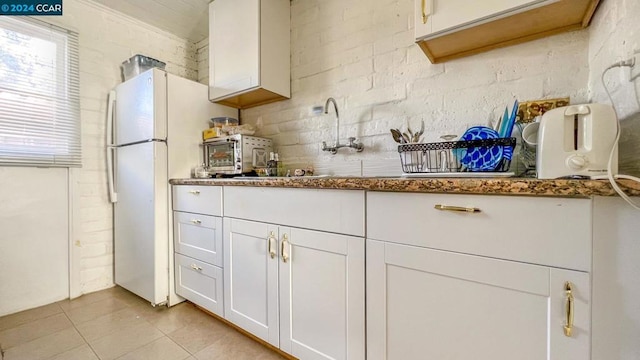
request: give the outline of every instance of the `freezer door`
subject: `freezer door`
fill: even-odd
[[[167,302],[169,277],[169,245],[167,161],[167,147],[165,142],[150,142],[117,148],[115,157],[116,187],[118,201],[114,206],[114,251],[115,283],[149,301],[153,304],[159,304]]]
[[[167,106],[166,101],[167,95],[166,72],[156,69],[151,69],[121,84],[116,87],[115,114],[114,128],[115,132],[115,144],[122,145],[152,139],[167,139]]]

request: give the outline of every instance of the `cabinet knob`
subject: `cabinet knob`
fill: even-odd
[[[447,206],[449,205],[436,204],[434,207],[435,209],[443,211],[448,211],[465,212],[476,213],[481,211],[479,208],[471,207]]]
[[[202,271],[202,267],[199,267],[199,266],[195,264],[191,264],[190,268],[191,267],[194,270],[198,271]]]
[[[190,190],[189,193],[195,195],[199,195],[200,193],[200,191],[198,190]]]

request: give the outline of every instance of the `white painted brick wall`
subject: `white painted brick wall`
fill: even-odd
[[[514,99],[523,100],[564,96],[570,96],[575,103],[588,100],[588,60],[589,30],[572,32],[433,66],[414,42],[413,25],[413,0],[292,0],[291,5],[291,68],[292,99],[242,111],[242,122],[256,124],[261,117],[263,125],[258,134],[272,137],[285,163],[351,160],[398,159],[397,148],[389,133],[389,128],[404,127],[408,121],[415,129],[423,119],[426,124],[425,141],[435,141],[443,134],[461,134],[468,126],[486,123],[501,116],[505,106],[512,104]],[[312,105],[323,105],[330,95],[337,100],[341,117],[341,138],[344,143],[348,136],[356,136],[365,144],[365,152],[358,154],[342,149],[335,157],[319,150],[321,141],[335,142],[335,117],[332,109],[328,115],[312,115]]]
[[[44,18],[49,22],[78,32],[80,39],[80,70],[83,167],[80,171],[79,188],[80,204],[79,215],[75,220],[80,222],[78,238],[81,248],[81,292],[86,293],[113,286],[112,206],[108,201],[106,181],[105,141],[106,98],[109,91],[121,81],[119,66],[123,61],[136,54],[142,54],[164,61],[168,72],[194,80],[198,80],[197,48],[195,44],[87,0],[64,0],[64,16]]]
[[[589,87],[591,91],[591,98],[598,102],[609,102],[601,82],[601,75],[604,69],[616,62],[627,59],[633,55],[634,51],[640,52],[640,23],[637,19],[640,15],[640,1],[610,0],[602,3],[595,16],[590,30],[589,53],[590,72]],[[636,80],[636,84],[629,82],[629,68],[619,68],[610,70],[606,75],[605,79],[608,89],[612,93],[616,107],[621,118],[625,118],[634,113],[640,111],[640,107],[634,89],[640,80]]]
[[[198,73],[198,81],[204,84],[208,85],[209,81],[209,57],[208,50],[209,52],[208,41],[207,37],[196,44],[196,53]]]
[[[589,84],[591,101],[597,102],[610,103],[601,81],[602,71],[612,64],[630,58],[634,52],[640,52],[640,1],[630,0],[609,0],[601,3],[592,24],[590,30],[589,53],[590,73]],[[630,68],[615,68],[607,72],[605,76],[605,82],[613,98],[614,104],[621,122],[621,137],[619,147],[619,172],[640,176],[640,120],[640,100],[639,96],[640,78],[629,83]]]

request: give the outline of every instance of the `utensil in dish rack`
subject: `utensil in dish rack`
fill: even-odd
[[[458,135],[447,134],[449,135],[444,135],[440,136],[440,138],[446,141],[450,141],[456,138],[457,136]]]
[[[499,132],[499,137],[503,138],[510,137],[515,123],[518,107],[518,102],[516,99],[510,116],[504,121],[501,124]],[[505,115],[507,114],[505,111]]]
[[[402,144],[405,143],[404,139],[401,133],[398,129],[390,129],[390,131],[395,142]]]
[[[506,138],[511,137],[513,130],[515,122],[518,109],[518,102],[516,99],[510,116],[506,123],[503,121],[499,134],[499,138]],[[506,159],[511,161],[513,150],[511,147],[507,146],[503,148],[505,160]]]
[[[451,169],[456,167],[454,159],[455,154],[453,154],[453,150],[443,150],[439,152],[439,162],[440,160],[439,172],[448,172],[452,171]],[[439,137],[439,138],[444,140],[448,142],[453,140],[458,136],[451,134],[446,134]],[[424,155],[427,156],[427,154]],[[438,161],[438,159],[435,160]]]
[[[419,143],[421,139],[421,137],[424,132],[425,128],[424,127],[424,120],[422,120],[421,123],[421,129],[415,133],[413,135],[412,142],[417,143]]]

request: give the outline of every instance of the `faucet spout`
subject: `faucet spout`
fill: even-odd
[[[362,143],[358,143],[355,141],[356,137],[349,137],[349,144],[340,144],[339,140],[340,140],[339,130],[340,124],[339,113],[338,109],[337,104],[334,98],[330,97],[326,100],[324,108],[324,114],[328,114],[329,104],[332,103],[336,114],[336,137],[334,146],[331,147],[327,146],[326,142],[322,141],[322,150],[327,151],[335,155],[338,149],[344,147],[354,148],[357,152],[361,152],[364,147]]]
[[[339,121],[340,123],[339,117],[339,113],[338,109],[337,104],[334,98],[330,97],[326,100],[326,101],[324,109],[324,114],[328,114],[329,107],[329,103],[332,103],[335,110],[336,116],[336,134],[335,147],[337,148],[339,145]]]

